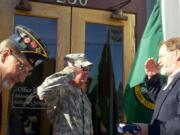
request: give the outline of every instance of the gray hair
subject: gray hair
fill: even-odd
[[[13,51],[14,54],[20,55],[21,53],[17,48],[15,45],[15,41],[11,40],[11,38],[8,38],[6,39],[1,42],[0,43],[0,52],[4,50],[6,48],[8,48]]]
[[[178,50],[180,50],[180,37],[173,37],[175,38],[171,38],[161,43],[161,45],[165,45],[169,51],[173,51],[177,49]]]

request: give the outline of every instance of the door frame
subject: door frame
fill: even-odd
[[[123,52],[123,89],[124,89],[127,83],[130,71],[132,66],[135,53],[135,15],[133,14],[128,13],[124,14],[129,18],[126,20],[118,20],[110,18],[111,14],[111,12],[109,11],[98,10],[90,9],[78,8],[74,7],[72,10],[72,23],[71,42],[71,51],[74,52],[84,52],[85,48],[85,25],[87,22],[92,23],[103,24],[110,25],[119,26],[123,27]]]

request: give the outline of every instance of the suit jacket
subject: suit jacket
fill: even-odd
[[[173,80],[166,89],[167,90],[162,90],[162,83],[160,82],[160,78],[158,75],[154,76],[151,80],[147,81],[146,82],[149,92],[150,97],[155,101],[155,108],[152,119],[151,124],[149,127],[149,135],[180,135],[180,72],[178,72],[175,76]]]

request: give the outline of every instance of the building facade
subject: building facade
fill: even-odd
[[[114,88],[123,92],[126,85],[133,62],[135,51],[139,43],[147,18],[147,14],[146,1],[142,0],[131,1],[103,0],[99,1],[95,0],[31,0],[33,1],[22,0],[1,0],[0,7],[0,41],[6,38],[11,34],[12,34],[16,25],[24,25],[34,30],[39,35],[40,35],[47,45],[50,55],[50,60],[42,64],[35,69],[32,76],[31,76],[22,84],[17,84],[11,91],[3,91],[1,96],[2,102],[1,109],[2,107],[1,126],[1,135],[51,135],[51,128],[46,115],[46,106],[43,102],[38,100],[35,94],[36,87],[41,84],[45,77],[57,71],[60,71],[63,67],[63,58],[67,53],[76,52],[84,52],[87,56],[94,64],[94,66],[90,74],[92,78],[96,75],[98,64],[102,59],[101,55],[105,44],[108,43],[111,47],[112,66],[114,79]],[[112,117],[110,115],[109,120],[108,130],[103,131],[103,134],[112,134],[113,127],[110,126]],[[29,95],[34,95],[35,95],[33,99],[28,99]],[[124,4],[125,6],[121,8]]]

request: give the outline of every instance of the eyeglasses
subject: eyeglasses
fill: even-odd
[[[20,71],[24,73],[22,74],[26,74],[24,75],[28,76],[32,73],[31,72],[27,72],[26,67],[26,65],[21,62],[20,58],[17,57],[19,56],[13,55],[17,61],[18,65],[19,72]]]
[[[19,56],[13,55],[16,59],[18,63],[19,69],[19,70],[23,71],[27,70],[25,68],[25,66],[18,57]]]

